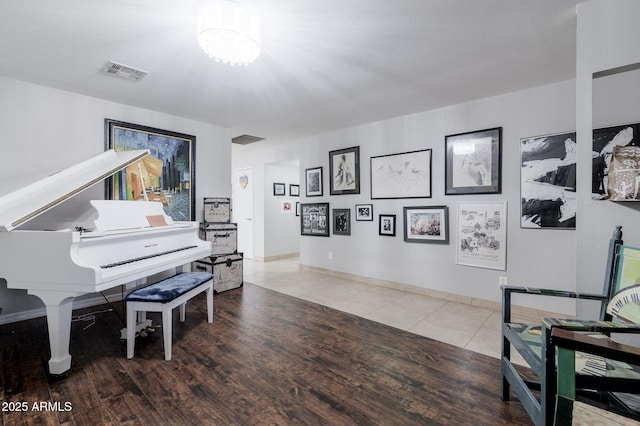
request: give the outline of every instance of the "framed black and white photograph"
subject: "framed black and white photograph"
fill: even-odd
[[[628,156],[635,157],[640,149],[640,127],[640,123],[634,123],[603,128],[593,129],[592,168],[592,200],[631,200],[636,201],[640,200],[640,179],[634,179],[640,175],[638,170],[631,171],[628,167],[621,167],[625,171],[619,176],[624,179],[612,179],[616,173],[610,169],[613,160],[614,169],[619,162],[614,156],[614,149],[616,153],[616,157],[622,158]]]
[[[290,196],[294,197],[298,197],[299,195],[299,185],[295,184],[290,184],[289,187],[289,192]]]
[[[551,135],[523,138],[520,143],[521,161],[521,227],[535,229],[545,228],[564,229],[575,229],[576,225],[577,200],[576,193],[576,169],[577,155],[576,132],[570,132]]]
[[[285,196],[286,186],[284,183],[273,183],[273,195],[276,196]]]
[[[316,167],[314,168],[310,168],[305,170],[306,178],[306,197],[323,196],[323,167]]]
[[[458,202],[456,253],[456,264],[489,269],[506,270],[507,236],[507,202],[478,202]]]
[[[447,244],[449,240],[448,221],[448,206],[426,206],[422,207],[403,207],[404,231],[404,242],[427,243],[436,243]]]
[[[431,189],[432,149],[427,149],[418,151],[371,157],[370,162],[371,188],[371,199],[418,198],[428,198],[432,197]]]
[[[396,236],[396,215],[386,214],[379,214],[379,235],[384,236]]]
[[[151,153],[134,164],[118,172],[106,180],[105,198],[116,200],[142,200],[157,201],[162,203],[165,213],[175,221],[195,221],[195,147],[196,137],[191,135],[108,119],[105,119],[105,148],[120,151],[139,149],[148,149]]]
[[[329,203],[304,203],[300,205],[301,213],[301,235],[306,236],[316,236],[329,237],[330,222],[329,213]]]
[[[329,152],[330,182],[330,195],[360,194],[360,174],[359,151],[359,146],[332,151]]]
[[[373,204],[357,204],[355,207],[356,217],[356,221],[373,221]]]
[[[445,152],[446,156],[445,167],[445,195],[476,194],[501,194],[501,149],[502,127],[445,136]]]
[[[350,213],[350,209],[333,209],[333,235],[350,235],[351,233]]]

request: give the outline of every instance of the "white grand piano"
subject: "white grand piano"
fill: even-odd
[[[210,255],[210,242],[198,238],[198,222],[175,222],[163,212],[162,204],[158,202],[136,201],[93,200],[87,208],[88,216],[94,218],[92,224],[80,230],[63,221],[47,221],[43,214],[150,153],[146,150],[117,152],[111,149],[98,156],[6,194],[0,198],[0,277],[6,279],[8,289],[25,289],[45,302],[51,354],[48,367],[51,374],[61,374],[71,367],[71,357],[69,352],[72,306],[75,297],[104,290],[144,278],[154,274],[184,265]]]

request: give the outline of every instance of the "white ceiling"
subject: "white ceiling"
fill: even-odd
[[[262,15],[262,54],[249,67],[233,67],[210,60],[197,46],[195,0],[1,0],[0,5],[0,75],[233,128],[232,135],[250,134],[271,139],[290,139],[574,78],[575,70],[576,4],[583,0],[253,0]],[[150,72],[138,84],[99,72],[109,59]]]

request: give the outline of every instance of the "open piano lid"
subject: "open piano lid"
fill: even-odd
[[[51,175],[43,179],[18,189],[0,197],[0,231],[10,231],[23,224],[108,177],[149,154],[149,150],[116,151],[111,149],[97,156]]]

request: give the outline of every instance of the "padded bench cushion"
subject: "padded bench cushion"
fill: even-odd
[[[124,300],[129,301],[156,302],[163,303],[167,303],[195,288],[205,283],[213,278],[212,274],[205,272],[184,272],[145,287],[136,290],[128,294]]]

